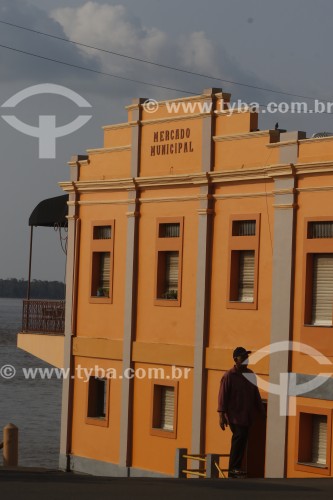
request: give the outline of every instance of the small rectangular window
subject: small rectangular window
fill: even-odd
[[[177,395],[178,387],[177,383],[170,383],[166,384],[154,383],[153,388],[152,415],[152,419],[151,434],[163,437],[169,437],[174,438],[176,437],[177,415]]]
[[[235,220],[234,222],[233,220],[232,231],[232,236],[255,236],[256,234],[256,221],[254,220]]]
[[[323,415],[313,415],[312,418],[312,463],[320,465],[326,465],[327,443],[327,416]]]
[[[246,251],[239,251],[239,270],[238,293],[238,300],[241,302],[253,302],[254,296],[254,280],[255,258],[255,254],[254,250],[250,250]]]
[[[314,413],[312,408],[305,409],[302,408],[298,414],[298,444],[297,469],[300,470],[305,466],[306,470],[316,469],[319,474],[321,469],[324,473],[329,474],[330,460],[330,454],[328,453],[328,442],[329,438],[328,431],[328,426],[331,422],[331,412],[328,410],[321,413]]]
[[[258,305],[258,285],[259,263],[260,214],[230,215],[229,244],[229,254],[227,304],[227,309],[257,309]]]
[[[113,299],[113,268],[114,254],[115,220],[102,220],[100,221],[92,221],[91,228],[91,269],[89,289],[90,290],[89,303],[101,304],[112,303]]]
[[[183,231],[183,219],[179,217],[177,218],[169,218],[157,219],[156,246],[155,297],[155,305],[160,306],[181,306],[181,301],[182,263]]]
[[[162,238],[179,238],[180,236],[180,224],[178,223],[163,223],[159,224],[159,237]]]
[[[91,295],[97,297],[110,297],[110,271],[111,273],[110,264],[110,252],[93,252],[92,288]]]
[[[173,431],[174,425],[174,387],[161,386],[161,399],[160,420],[159,425],[161,429],[167,430],[169,431]]]
[[[90,377],[89,381],[88,394],[88,408],[87,417],[89,418],[100,419],[105,420],[107,416],[107,404],[108,398],[107,391],[108,385],[106,379],[95,377]]]
[[[95,226],[93,230],[93,238],[97,240],[100,240],[111,239],[112,235],[112,227],[109,225],[105,225],[107,226]]]
[[[179,265],[179,252],[171,251],[164,252],[158,252],[158,298],[166,299],[171,300],[177,300],[178,296]]]
[[[312,293],[312,324],[319,326],[332,326],[333,294],[333,254],[313,254],[313,270]]]
[[[333,221],[319,221],[317,222],[309,222],[308,225],[308,238],[312,239],[333,238]]]

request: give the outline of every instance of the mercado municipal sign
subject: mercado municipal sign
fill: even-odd
[[[179,129],[175,129],[160,131],[153,132],[153,140],[154,144],[150,148],[150,156],[159,156],[186,153],[193,153],[194,151],[191,138],[191,128],[181,128]]]

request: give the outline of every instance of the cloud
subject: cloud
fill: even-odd
[[[61,60],[71,64],[87,66],[98,69],[98,63],[79,51],[76,46],[11,26],[2,24],[0,31],[0,44],[20,50],[37,54],[46,57]],[[2,81],[34,80],[43,79],[46,75],[49,79],[70,78],[75,77],[75,72],[70,72],[68,67],[33,57],[0,47],[0,60]],[[65,38],[66,36],[61,25],[49,16],[47,12],[21,0],[1,0],[0,15],[1,20],[31,29],[48,33]]]
[[[216,47],[203,31],[193,32],[186,36],[172,37],[167,33],[155,27],[148,27],[143,24],[142,20],[135,17],[122,5],[108,5],[90,1],[77,8],[66,7],[53,10],[51,15],[62,27],[67,36],[72,40],[77,40],[89,45],[166,65],[193,71],[220,74],[224,65],[224,71],[231,66],[225,53],[221,48]],[[99,61],[103,70],[109,72],[136,79],[154,82],[162,85],[180,88],[195,92],[213,84],[199,77],[195,77],[150,65],[136,62],[132,60],[85,48],[80,48],[83,52]],[[150,89],[156,95],[158,91]],[[120,82],[119,87],[124,87]],[[149,87],[144,92],[149,92]]]
[[[64,7],[55,9],[49,13],[27,3],[23,0],[2,0],[0,11],[1,19],[70,40],[79,42],[129,56],[208,75],[220,75],[229,80],[237,80],[261,84],[259,77],[245,73],[237,61],[233,61],[227,50],[217,44],[203,31],[188,32],[177,37],[154,26],[146,26],[143,19],[134,16],[130,10],[123,5],[112,5],[89,1],[77,7]],[[198,93],[205,87],[222,87],[229,91],[230,87],[217,80],[191,75],[117,56],[57,40],[1,24],[0,43],[6,45],[54,59],[131,79]],[[7,81],[40,83],[44,81],[78,87],[83,91],[88,91],[97,95],[129,100],[133,97],[145,96],[160,99],[171,98],[178,95],[178,93],[106,76],[46,61],[0,48],[0,62],[2,69],[2,81]],[[239,97],[239,90],[236,86],[234,97]]]
[[[129,56],[152,61],[161,64],[230,80],[235,80],[261,86],[263,83],[258,75],[246,73],[239,63],[235,61],[226,49],[213,41],[205,31],[196,31],[174,36],[153,26],[146,26],[141,18],[135,17],[124,5],[111,5],[89,1],[78,7],[66,7],[53,10],[51,16],[59,23],[69,39]],[[79,49],[100,65],[103,71],[134,79],[199,93],[205,87],[221,87],[227,91],[234,91],[234,98],[240,98],[244,92],[241,87],[233,87],[217,79],[205,78],[134,61],[129,59],[86,48]],[[109,92],[111,80],[113,96],[130,97],[147,96],[157,98],[170,98],[177,94],[150,87],[109,79],[106,78],[106,91]],[[246,94],[248,99],[257,100],[258,94],[247,89]]]
[[[86,44],[107,49],[140,58],[153,58],[158,60],[160,53],[169,42],[167,35],[158,29],[144,27],[140,20],[131,15],[129,11],[122,5],[105,5],[90,1],[80,7],[76,8],[65,7],[57,9],[52,12],[53,18],[59,22],[70,39],[82,41]],[[82,49],[86,54],[94,54],[102,63],[104,68],[124,70],[129,70],[130,63],[124,63],[124,59],[118,58],[105,53]]]

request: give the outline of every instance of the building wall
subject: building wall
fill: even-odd
[[[126,366],[134,369],[163,368],[169,378],[173,365],[191,369],[189,378],[178,380],[177,432],[170,438],[152,432],[152,394],[154,381],[145,378],[127,382],[117,379],[110,382],[110,409],[108,426],[100,427],[86,422],[87,383],[75,379],[70,453],[74,456],[131,468],[139,474],[146,470],[173,476],[176,447],[199,452],[228,453],[231,431],[222,432],[218,426],[217,395],[221,375],[232,366],[232,351],[236,345],[243,345],[255,352],[270,344],[279,329],[274,314],[286,310],[288,315],[284,320],[283,340],[304,341],[304,224],[307,217],[331,216],[331,198],[333,163],[333,139],[303,140],[301,134],[281,137],[279,130],[259,131],[256,113],[231,112],[223,108],[222,101],[228,102],[230,96],[211,88],[200,96],[186,99],[193,107],[189,114],[180,109],[171,116],[164,101],[155,114],[148,113],[138,100],[128,107],[128,123],[104,127],[104,148],[88,150],[89,158],[79,163],[78,182],[61,184],[65,191],[77,193],[78,214],[81,224],[77,310],[72,352],[75,363],[92,369],[95,365],[121,370]],[[248,307],[230,303],[228,296],[230,284],[231,219],[240,216],[257,218],[257,241],[256,301]],[[181,217],[183,222],[181,301],[175,305],[155,303],[157,223],[159,219]],[[114,220],[113,301],[90,299],[92,237],[92,223]],[[311,476],[313,472],[295,467],[297,417],[278,420],[280,441],[279,466],[274,466],[274,439],[267,443],[268,469],[272,475]],[[294,255],[282,254],[288,261],[292,274],[289,290],[292,298],[291,314],[273,284],[274,269],[284,269],[279,245],[285,238],[282,213],[285,209],[296,222],[286,240],[293,243]],[[291,372],[306,375],[321,373],[316,361],[302,354],[283,357]],[[316,335],[307,334],[306,341],[332,358],[329,328]],[[279,376],[277,363],[270,365],[268,355],[252,368],[265,382]],[[332,409],[332,401],[315,398],[297,398],[296,406]],[[268,414],[268,432],[274,432],[275,419]],[[203,264],[197,256],[207,249],[207,262]],[[133,262],[129,246],[134,242]],[[268,393],[261,388],[262,398],[267,399]],[[203,280],[202,266],[206,266],[206,276]],[[212,106],[209,111],[198,106]]]

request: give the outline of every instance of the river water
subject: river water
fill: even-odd
[[[51,366],[16,347],[16,335],[21,330],[22,299],[0,299],[0,443],[2,439],[2,428],[9,423],[15,424],[19,429],[19,466],[58,468],[60,426],[61,394],[62,381],[55,378],[48,380],[35,379],[26,380],[22,368],[42,368]],[[16,374],[13,378],[7,379],[1,376],[1,369],[6,365],[10,365],[15,368]],[[0,466],[3,461],[0,457]]]

